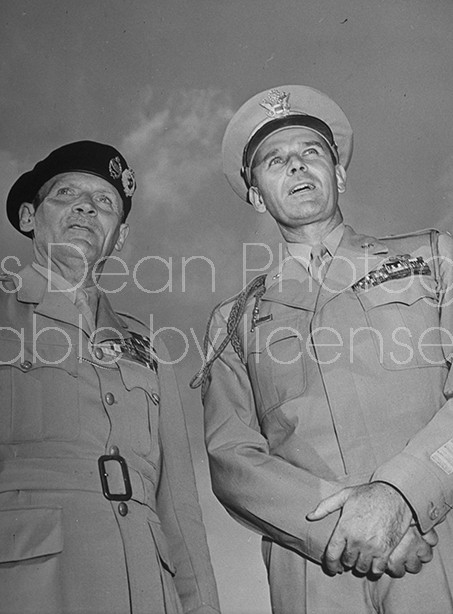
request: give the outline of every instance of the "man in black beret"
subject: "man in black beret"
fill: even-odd
[[[33,240],[34,262],[12,277],[4,275],[0,292],[0,613],[129,613],[178,614],[185,612],[204,614],[218,612],[218,600],[198,499],[183,412],[171,363],[163,344],[150,340],[151,332],[133,317],[116,314],[97,282],[110,253],[121,250],[130,230],[126,222],[135,188],[134,174],[121,154],[112,146],[85,140],[60,147],[15,182],[7,198],[7,216],[15,228]]]

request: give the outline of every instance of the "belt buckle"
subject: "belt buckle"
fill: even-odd
[[[132,496],[132,490],[129,473],[126,461],[121,455],[103,455],[98,458],[98,464],[103,494],[106,499],[113,501],[128,501]],[[108,482],[108,474],[106,464],[109,461],[115,461],[119,463],[121,469],[125,491],[124,493],[111,493]]]

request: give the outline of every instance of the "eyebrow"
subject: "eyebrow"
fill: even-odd
[[[50,185],[50,190],[61,185],[78,188],[79,184],[75,181],[66,179],[56,178],[54,182]],[[113,188],[109,186],[103,186],[95,191],[97,192],[108,193],[115,195],[115,192]]]
[[[270,158],[280,153],[282,149],[276,147],[265,154],[261,159],[259,155],[255,156],[253,167],[266,161]],[[305,149],[305,147],[317,146],[321,148],[324,152],[328,152],[327,146],[325,146],[322,140],[314,140],[312,141],[302,141],[302,145]]]

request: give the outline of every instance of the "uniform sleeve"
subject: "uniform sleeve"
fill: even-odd
[[[373,481],[379,480],[389,483],[402,493],[414,511],[422,531],[426,532],[439,523],[453,506],[453,375],[452,362],[453,340],[453,240],[449,235],[441,234],[439,238],[439,273],[438,280],[439,302],[439,323],[444,353],[449,369],[449,374],[444,387],[445,403],[434,415],[430,422],[411,439],[402,451],[377,469],[373,477]]]
[[[186,426],[175,376],[170,361],[168,353],[160,343],[156,348],[159,359],[159,374],[161,398],[160,409],[160,439],[162,450],[162,469],[157,496],[157,509],[169,546],[171,556],[176,568],[175,582],[185,613],[195,614],[210,614],[220,611],[215,580],[212,568],[196,485]]]
[[[321,521],[309,523],[305,518],[307,513],[315,508],[320,500],[341,489],[339,485],[323,480],[279,457],[270,454],[267,441],[260,431],[256,415],[254,398],[246,368],[229,343],[218,359],[213,363],[204,399],[205,414],[205,428],[213,491],[230,514],[242,524],[282,545],[319,562],[338,518],[336,513]],[[218,348],[225,336],[226,322],[218,310],[212,321],[210,336]]]

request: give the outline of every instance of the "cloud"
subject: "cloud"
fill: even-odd
[[[29,246],[29,241],[20,235],[14,230],[7,219],[6,208],[4,204],[0,209],[0,243],[1,247],[0,254],[0,262],[5,268],[0,271],[7,270],[9,266],[16,271],[18,267],[9,262],[2,260],[13,255],[19,259],[23,266],[25,252]],[[0,150],[0,195],[2,203],[6,203],[7,196],[10,189],[16,179],[24,170],[23,165],[8,152],[4,150]]]
[[[220,144],[226,124],[233,112],[228,99],[224,93],[214,89],[179,91],[168,99],[166,108],[149,117],[149,110],[152,106],[152,90],[145,91],[141,98],[142,108],[139,115],[138,124],[123,140],[123,147],[132,161],[138,178],[139,191],[138,198],[148,204],[143,212],[153,213],[165,207],[167,214],[174,215],[188,212],[188,203],[212,173],[220,167]]]
[[[0,193],[5,202],[10,187],[19,175],[21,171],[19,162],[8,152],[4,150],[0,150]]]
[[[435,226],[441,230],[449,231],[449,232],[453,231],[453,153],[444,162],[439,178],[436,183],[435,187],[439,195],[438,197],[439,203],[439,213],[433,221]]]

